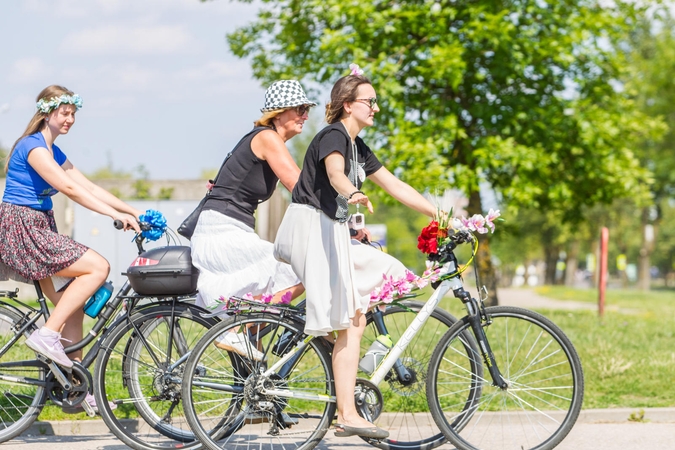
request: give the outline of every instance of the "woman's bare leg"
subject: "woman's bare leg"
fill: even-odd
[[[338,336],[333,351],[332,360],[335,382],[338,413],[337,418],[337,423],[353,427],[362,428],[372,427],[373,425],[358,414],[355,404],[354,395],[360,352],[361,339],[366,323],[366,317],[358,310],[351,321],[351,325],[349,329],[338,331]]]
[[[40,281],[44,294],[56,305],[44,326],[50,330],[60,332],[63,338],[75,343],[81,341],[83,336],[82,325],[84,316],[83,305],[106,280],[111,269],[108,263],[101,255],[90,249],[84,253],[82,257],[69,267],[60,271],[56,275],[64,277],[75,278],[63,292],[55,292],[51,278]],[[68,355],[70,359],[81,360],[81,350]]]

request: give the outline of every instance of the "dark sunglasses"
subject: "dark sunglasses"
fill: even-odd
[[[306,105],[301,105],[294,108],[294,109],[299,116],[303,116],[310,111],[311,107],[312,106]]]
[[[365,104],[367,104],[372,110],[374,107],[378,102],[377,98],[375,97],[369,97],[371,98],[366,98],[356,99],[354,100]]]

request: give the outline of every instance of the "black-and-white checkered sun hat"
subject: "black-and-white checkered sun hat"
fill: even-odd
[[[262,113],[280,109],[304,105],[316,106],[317,104],[309,100],[299,82],[295,80],[280,80],[273,83],[267,90],[265,94],[265,104],[261,111]]]

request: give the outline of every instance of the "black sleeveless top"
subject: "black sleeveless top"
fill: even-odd
[[[251,148],[251,141],[259,132],[271,129],[266,127],[257,127],[242,138],[225,161],[214,184],[212,191],[204,205],[203,210],[213,210],[240,221],[253,228],[255,227],[254,213],[260,203],[270,198],[277,186],[278,178],[267,162],[256,157]]]

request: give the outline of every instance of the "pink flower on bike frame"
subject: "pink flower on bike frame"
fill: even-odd
[[[291,291],[288,291],[284,293],[281,298],[280,301],[281,304],[290,304],[292,300],[292,295]]]
[[[273,295],[267,294],[262,294],[261,299],[261,301],[265,304],[270,304],[273,298]]]

